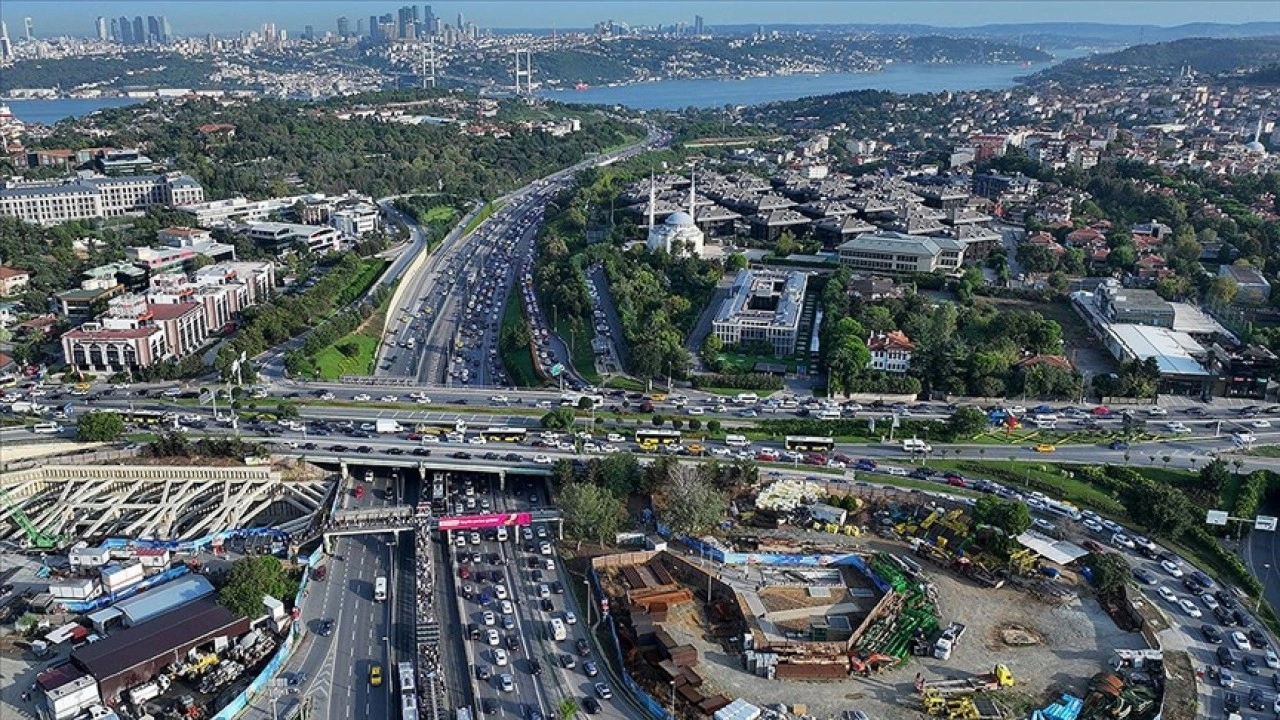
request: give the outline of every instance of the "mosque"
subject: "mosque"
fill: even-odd
[[[695,223],[695,190],[692,174],[689,192],[689,207],[687,213],[679,211],[671,213],[662,224],[657,224],[655,215],[656,201],[654,183],[650,182],[648,214],[648,233],[646,247],[651,253],[663,248],[670,254],[675,246],[680,243],[681,252],[698,257],[703,257],[705,234]]]

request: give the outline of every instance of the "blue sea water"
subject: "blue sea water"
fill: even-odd
[[[144,102],[140,99],[117,97],[110,98],[80,98],[0,101],[0,103],[8,105],[15,117],[25,123],[53,124],[69,117],[81,117],[100,109],[124,106]]]

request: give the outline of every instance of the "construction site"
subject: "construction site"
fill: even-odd
[[[1072,566],[1052,563],[1062,552],[1018,549],[1003,557],[989,551],[962,508],[894,502],[869,504],[845,516],[809,517],[802,530],[743,531],[726,538],[687,539],[681,548],[595,557],[592,563],[611,612],[624,665],[640,687],[687,717],[724,714],[739,699],[778,716],[908,718],[1023,718],[1081,720],[1121,717],[1144,720],[1159,713],[1162,673],[1150,673],[1155,656],[1117,664],[1115,649],[1143,647],[1142,638],[1117,628],[1086,596],[1083,579]]]

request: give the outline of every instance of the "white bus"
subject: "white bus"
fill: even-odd
[[[374,594],[374,599],[379,602],[387,600],[387,578],[384,576],[380,576],[375,579]]]
[[[753,393],[740,393],[735,396],[734,400],[736,404],[745,405],[755,405],[759,400],[758,394]]]
[[[750,446],[750,441],[745,436],[736,434],[727,434],[724,441],[725,446],[743,448]]]
[[[35,424],[31,427],[32,433],[43,434],[57,434],[61,432],[63,428],[59,423],[53,422],[43,422]]]
[[[412,662],[400,662],[397,667],[400,684],[400,689],[402,693],[413,694],[415,687],[413,664]]]
[[[904,452],[913,453],[928,453],[932,451],[932,447],[922,440],[915,438],[909,438],[902,441],[902,448]]]
[[[550,625],[553,638],[556,641],[562,641],[566,639],[567,635],[567,630],[565,625],[561,619],[555,618],[550,620]]]
[[[1081,519],[1082,515],[1079,509],[1070,503],[1063,501],[1057,501],[1050,499],[1046,499],[1042,501],[1044,511],[1057,516],[1069,518],[1077,521]]]

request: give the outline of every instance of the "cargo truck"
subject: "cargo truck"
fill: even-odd
[[[954,649],[958,644],[961,637],[964,633],[966,628],[964,624],[956,622],[952,622],[942,633],[935,643],[933,650],[933,655],[936,659],[945,660],[949,659]]]
[[[403,426],[395,420],[381,419],[377,419],[375,425],[375,429],[377,433],[384,434],[393,434],[403,432],[404,430]]]

